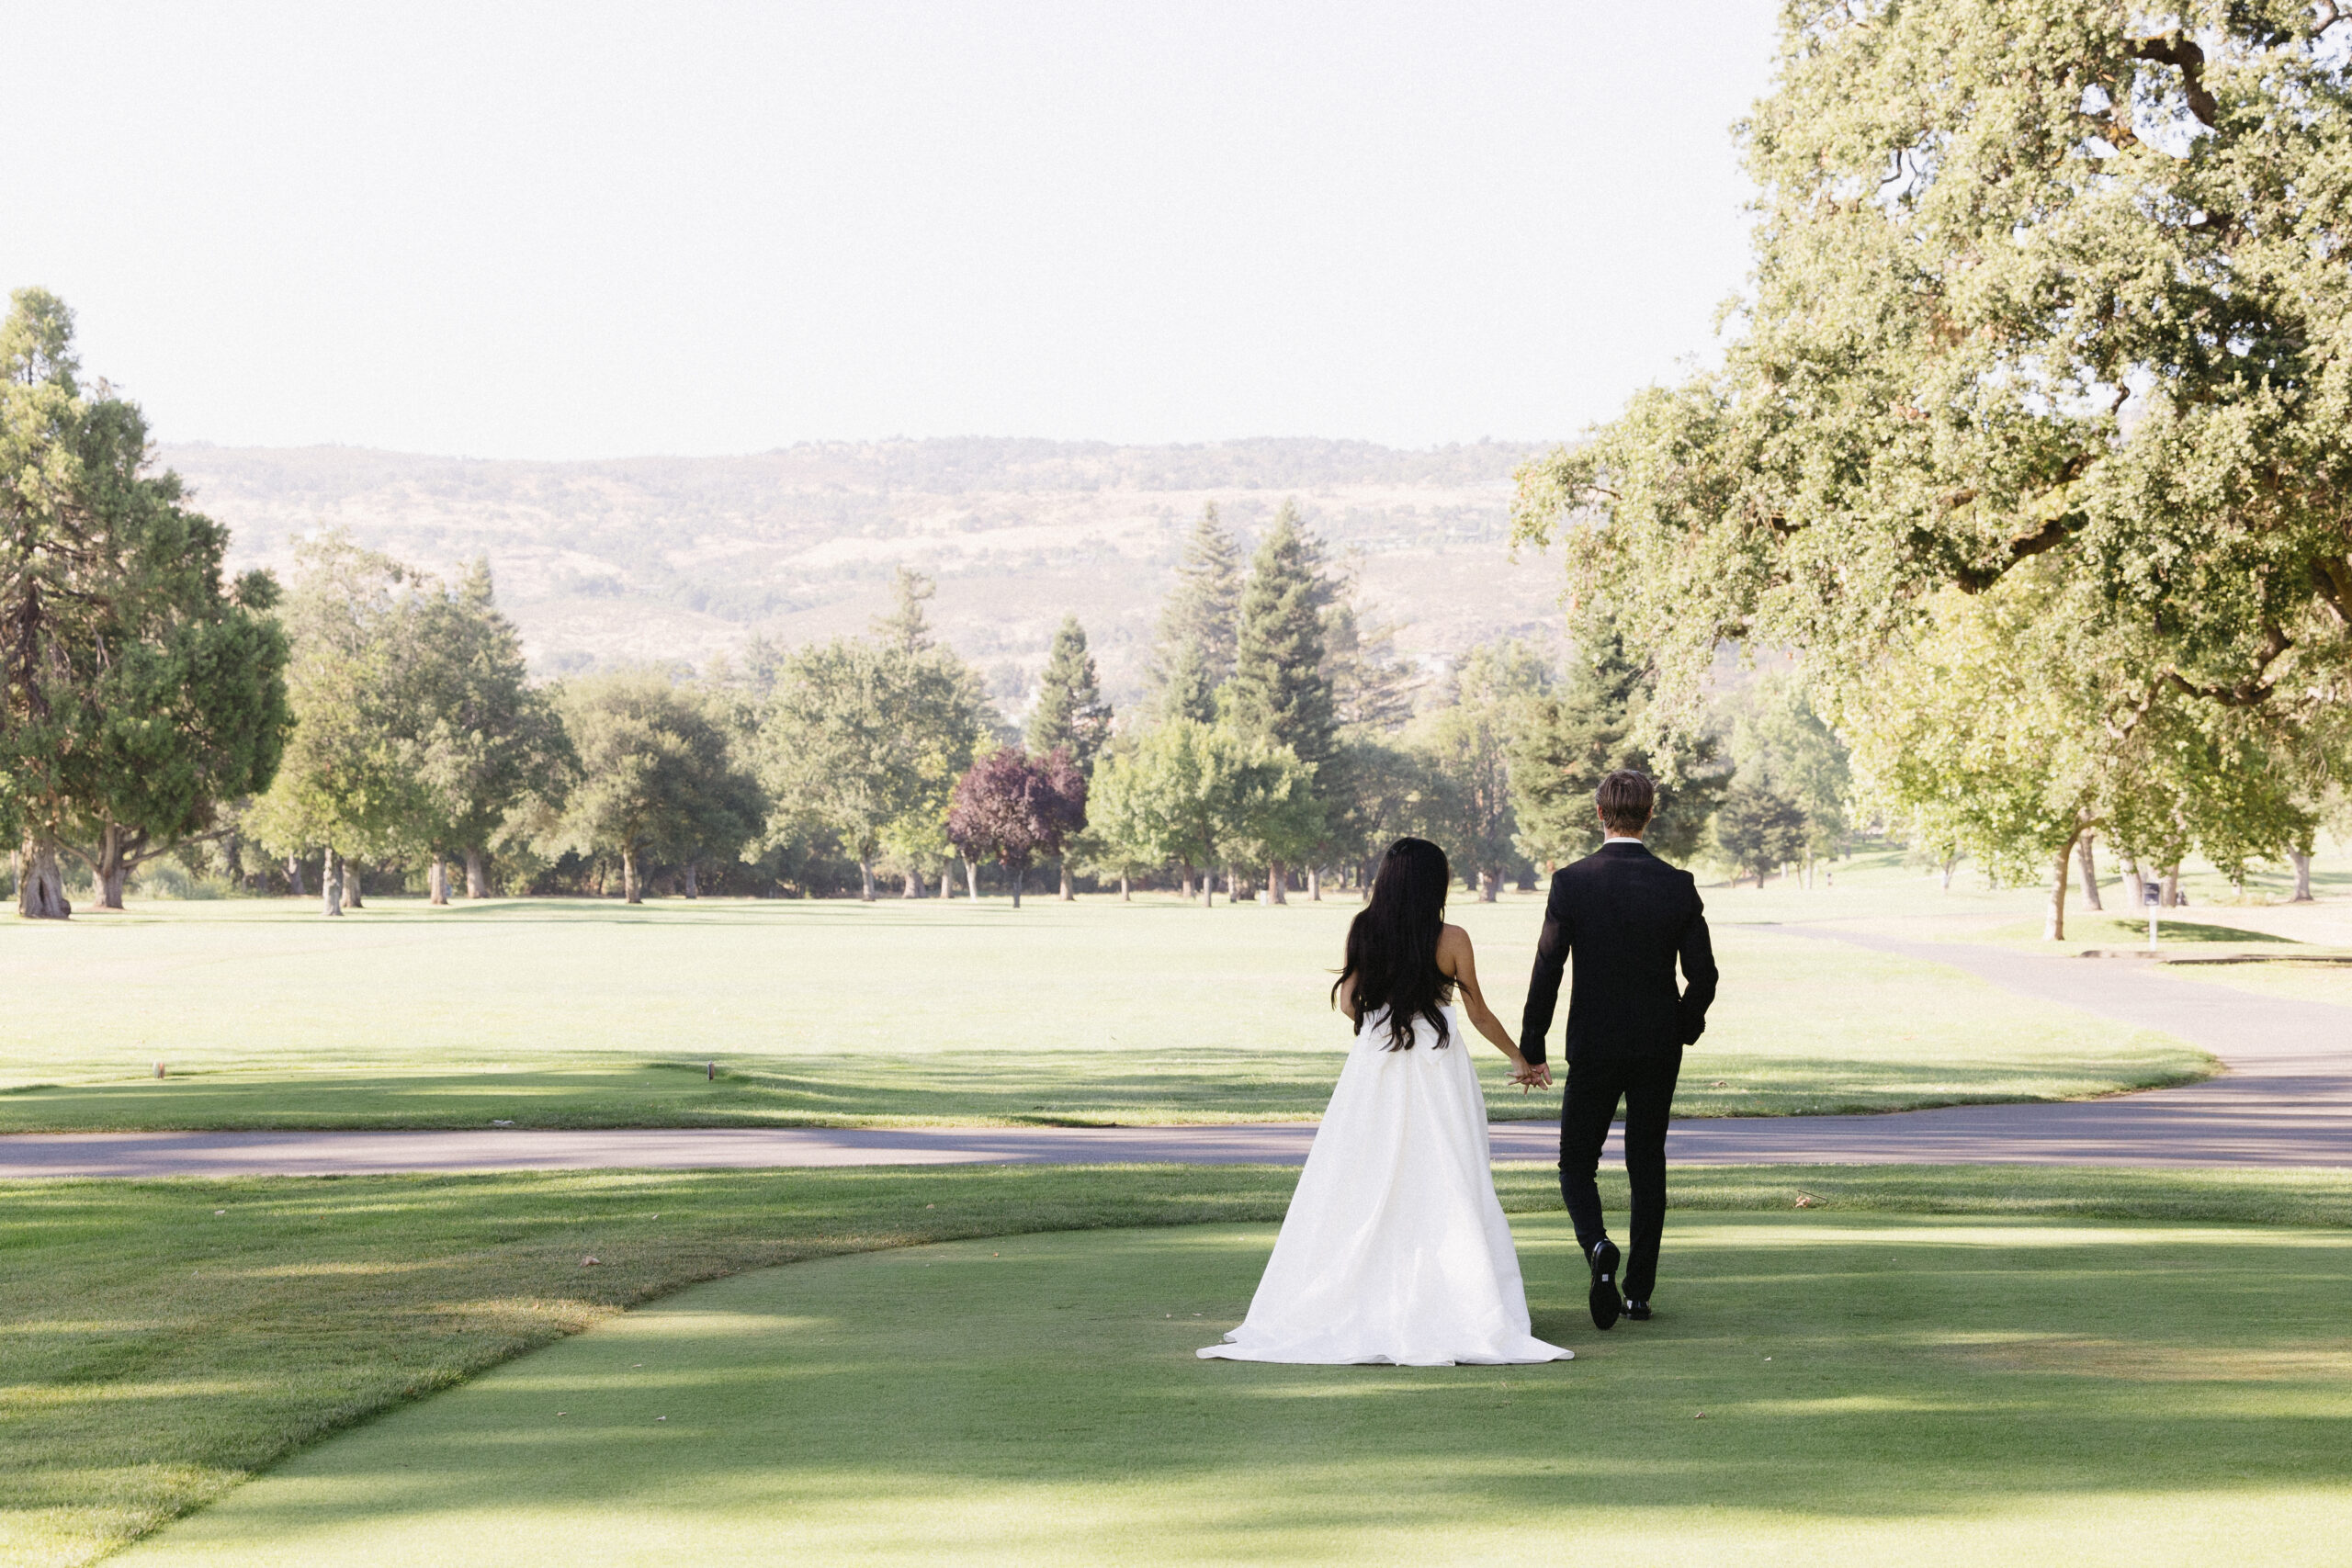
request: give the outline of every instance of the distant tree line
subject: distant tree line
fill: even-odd
[[[928,629],[929,580],[901,569],[890,610],[865,635],[789,649],[761,641],[707,671],[658,665],[535,682],[484,562],[445,579],[327,531],[300,543],[286,589],[264,572],[224,581],[225,531],[184,506],[175,479],[146,475],[146,435],[135,407],[80,381],[64,307],[28,289],[0,333],[6,406],[5,759],[0,825],[16,845],[19,909],[62,916],[68,867],[85,873],[100,907],[119,908],[130,876],[162,858],[216,885],[316,897],[329,916],[364,906],[368,890],[421,889],[435,904],[504,892],[813,895],[980,896],[983,874],[1018,898],[1041,872],[1066,899],[1082,886],[1168,886],[1202,902],[1361,888],[1387,842],[1408,831],[1438,840],[1480,897],[1593,848],[1592,787],[1612,767],[1643,766],[1665,785],[1654,843],[1678,859],[1706,852],[1754,874],[1838,850],[1845,834],[1845,753],[1792,679],[1763,680],[1714,730],[1665,746],[1646,738],[1657,682],[1601,616],[1580,619],[1565,665],[1517,641],[1476,648],[1434,679],[1395,657],[1394,629],[1369,618],[1292,503],[1247,553],[1209,506],[1189,537],[1157,632],[1148,699],[1124,716],[1105,703],[1083,628],[1069,617],[1057,630],[1025,727],[1008,725],[976,671]]]

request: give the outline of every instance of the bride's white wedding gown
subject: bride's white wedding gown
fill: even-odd
[[[1533,1337],[1513,1241],[1492,1185],[1486,1103],[1471,1059],[1472,1040],[1448,1007],[1449,1043],[1441,1049],[1427,1020],[1416,1019],[1413,1048],[1390,1051],[1385,1009],[1367,1017],[1346,1062],[1246,1319],[1222,1344],[1202,1348],[1198,1356],[1288,1363],[1502,1364],[1571,1359],[1574,1352]]]

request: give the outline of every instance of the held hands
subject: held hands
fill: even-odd
[[[1523,1092],[1534,1088],[1548,1088],[1553,1081],[1548,1063],[1529,1064],[1522,1058],[1516,1058],[1510,1081],[1520,1086]]]

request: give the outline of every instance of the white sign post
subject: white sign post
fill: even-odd
[[[2152,953],[2157,948],[2159,935],[2159,909],[2160,889],[2156,883],[2151,881],[2143,883],[2143,894],[2148,918],[2148,942]]]

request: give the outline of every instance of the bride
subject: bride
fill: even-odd
[[[1518,1082],[1537,1077],[1480,995],[1469,935],[1442,919],[1451,876],[1444,852],[1424,840],[1404,838],[1386,852],[1366,907],[1352,921],[1334,998],[1354,1024],[1357,1037],[1318,1130],[1272,1256],[1242,1325],[1198,1356],[1274,1362],[1420,1365],[1522,1363],[1570,1359],[1574,1352],[1533,1337],[1513,1242],[1493,1187],[1485,1103],[1453,999],[1457,991],[1473,1025],[1510,1058]]]

